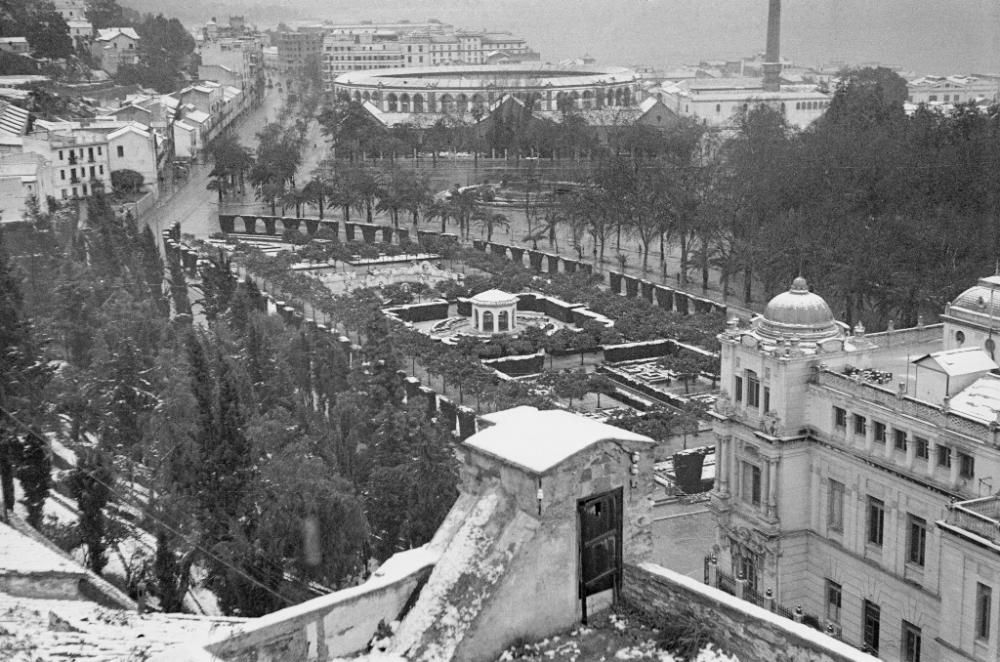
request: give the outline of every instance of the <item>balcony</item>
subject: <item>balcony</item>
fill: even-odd
[[[989,496],[955,503],[950,506],[945,520],[945,524],[1000,545],[1000,496]]]

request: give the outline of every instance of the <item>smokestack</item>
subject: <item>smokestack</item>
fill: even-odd
[[[763,86],[765,91],[776,92],[780,90],[780,74],[781,70],[780,55],[780,21],[781,7],[780,0],[769,0],[768,26],[765,59],[763,66],[764,74]]]

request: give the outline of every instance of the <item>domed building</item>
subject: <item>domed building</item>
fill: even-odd
[[[992,358],[996,359],[996,338],[1000,333],[1000,274],[979,279],[978,283],[961,293],[945,308],[945,312],[941,317],[944,327],[944,343],[946,350],[970,347],[980,347]]]
[[[762,316],[756,319],[754,329],[761,338],[775,342],[796,340],[800,342],[813,343],[843,336],[843,326],[836,321],[829,306],[823,298],[809,290],[806,279],[800,276],[795,278],[789,290],[774,297],[768,303]]]
[[[1000,368],[994,359],[994,338],[1000,334],[1000,274],[982,279],[956,297],[942,314],[942,323],[868,334],[837,321],[826,301],[799,277],[745,326],[734,320],[719,337],[721,394],[713,414],[716,443],[716,478],[710,504],[717,536],[707,560],[746,596],[770,594],[787,609],[800,605],[806,622],[836,635],[841,641],[876,653],[880,659],[961,661],[979,659],[968,653],[990,641],[989,657],[1000,653],[993,597],[1000,595],[1000,494]],[[978,635],[967,623],[983,624]]]

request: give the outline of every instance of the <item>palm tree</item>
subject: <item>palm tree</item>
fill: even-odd
[[[330,187],[324,180],[319,177],[315,176],[303,187],[302,192],[304,201],[318,207],[318,215],[321,220],[323,218],[324,206]]]
[[[446,226],[448,220],[453,218],[453,209],[449,201],[441,199],[434,199],[425,209],[424,216],[425,220],[432,221],[436,219],[441,219],[441,234],[447,231]]]
[[[509,228],[510,224],[508,218],[503,214],[481,207],[477,207],[473,212],[471,216],[471,220],[481,227],[486,233],[486,241],[491,242],[494,229],[499,228]]]

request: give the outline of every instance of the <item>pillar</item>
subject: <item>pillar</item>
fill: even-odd
[[[763,463],[761,469],[761,510],[766,516],[769,512],[769,497],[771,489],[771,462],[769,458],[763,458]]]
[[[730,438],[721,436],[717,438],[716,451],[716,463],[718,483],[717,491],[720,496],[729,496],[729,469],[727,459],[728,446]]]
[[[949,449],[951,465],[950,463],[950,467],[949,484],[953,487],[958,485],[960,477],[960,461],[957,448],[953,447]]]
[[[767,504],[767,516],[771,518],[776,518],[777,499],[776,501],[778,459],[776,458],[768,462],[768,467],[770,475],[768,483]]]
[[[892,458],[894,452],[895,440],[895,429],[890,426],[886,426],[886,438],[884,452],[884,456],[887,460]]]
[[[915,464],[916,452],[916,439],[908,437],[906,443],[906,469],[912,470]]]
[[[865,452],[870,455],[872,454],[874,445],[874,422],[869,416],[866,421],[865,444]]]
[[[929,477],[933,477],[937,461],[936,452],[937,454],[937,446],[933,439],[928,439],[928,454],[926,472]]]

